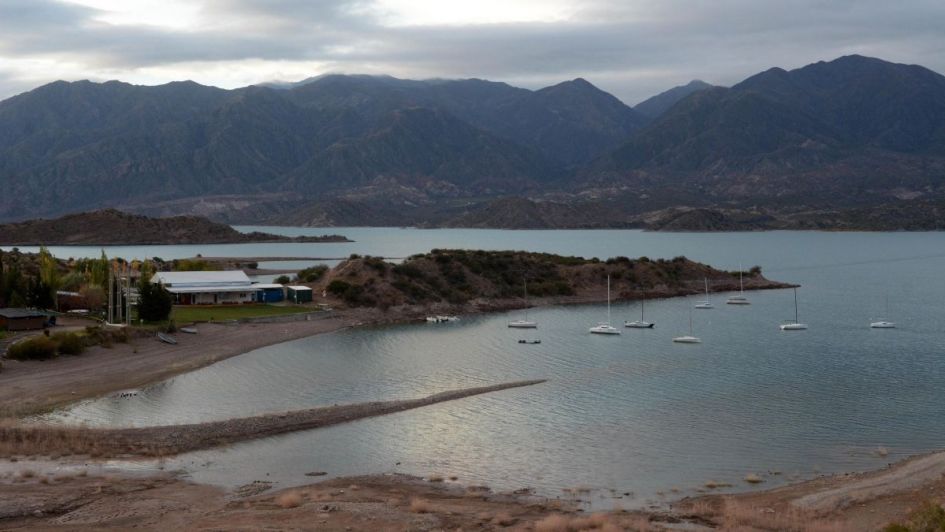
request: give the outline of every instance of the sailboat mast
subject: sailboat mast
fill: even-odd
[[[798,309],[797,296],[796,287],[794,287],[795,310],[795,323],[799,323],[798,316]]]
[[[743,284],[743,269],[741,265],[741,263],[739,267],[740,287],[740,292],[743,296],[744,291]]]
[[[524,311],[525,321],[527,322],[528,318],[527,311],[528,307],[527,294],[527,278],[523,276],[523,295],[525,302],[525,307]]]
[[[608,315],[608,319],[607,323],[610,324],[611,322],[611,317],[610,294],[610,277],[608,274],[607,279],[607,303]]]
[[[690,305],[689,312],[689,328],[690,336],[694,335],[693,334],[692,319],[692,308]]]
[[[645,292],[644,292],[641,299],[641,321],[644,321],[644,314],[645,296]]]

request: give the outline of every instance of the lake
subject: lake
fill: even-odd
[[[525,249],[570,255],[669,258],[682,255],[726,269],[759,265],[770,279],[799,283],[800,317],[811,329],[794,333],[777,330],[781,320],[794,317],[792,291],[749,292],[751,307],[726,306],[723,294],[713,295],[715,310],[693,311],[694,331],[703,345],[673,345],[670,337],[687,332],[691,298],[647,302],[647,319],[657,324],[654,330],[626,330],[618,337],[589,336],[586,329],[607,316],[604,304],[535,309],[528,316],[540,322],[538,331],[514,331],[505,325],[521,313],[466,317],[452,324],[412,324],[351,330],[270,346],[152,386],[133,398],[90,400],[49,415],[47,419],[96,425],[140,425],[190,422],[339,403],[414,397],[449,389],[528,378],[549,378],[549,383],[470,398],[330,428],[255,441],[167,460],[167,466],[184,468],[195,480],[233,486],[259,479],[290,485],[311,482],[305,471],[328,471],[332,476],[395,471],[458,476],[461,482],[511,489],[529,486],[554,497],[564,488],[588,486],[597,507],[642,505],[674,490],[691,495],[708,480],[733,483],[733,489],[752,489],[741,480],[749,472],[763,474],[766,487],[823,473],[877,468],[902,457],[943,447],[945,440],[945,336],[942,325],[945,314],[945,233],[833,233],[797,232],[688,234],[629,231],[530,231],[240,227],[299,235],[338,232],[358,241],[350,244],[256,244],[233,246],[156,246],[134,249],[143,256],[226,255],[339,257],[354,253],[401,257],[435,248]],[[616,303],[614,321],[639,317],[637,304]],[[872,330],[867,325],[881,316],[899,323],[897,330]],[[541,338],[541,345],[518,345],[520,338]]]

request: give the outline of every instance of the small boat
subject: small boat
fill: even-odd
[[[887,329],[896,328],[896,324],[887,320],[884,318],[880,318],[870,324],[870,328],[883,329]],[[888,294],[886,298],[885,310],[887,316],[889,313],[889,309]]]
[[[689,335],[686,335],[675,337],[671,340],[675,343],[694,344],[698,344],[702,343],[700,338],[693,336],[692,319],[692,307],[689,310]]]
[[[700,309],[713,309],[714,307],[709,298],[709,294],[708,287],[707,278],[704,278],[705,286],[705,294],[706,298],[705,301],[697,303],[693,308]]]
[[[510,328],[530,329],[537,328],[537,322],[529,321],[527,313],[528,308],[527,291],[527,280],[523,279],[523,290],[525,302],[524,317],[523,319],[515,320],[508,322],[507,326]]]
[[[727,299],[726,304],[733,305],[751,305],[750,301],[744,296],[743,279],[743,274],[741,264],[739,267],[739,276],[740,290],[739,295],[731,296]]]
[[[610,277],[608,274],[607,279],[607,306],[608,318],[607,322],[602,322],[597,325],[590,328],[589,332],[594,334],[615,335],[621,334],[620,331],[611,325],[611,316],[610,293]]]
[[[798,315],[797,294],[796,287],[794,287],[795,317],[793,321],[788,321],[780,325],[780,329],[783,331],[789,331],[804,330],[808,329],[808,325],[798,321]]]
[[[520,344],[528,344],[530,345],[541,344],[541,340],[527,340],[521,339],[517,341]]]
[[[438,315],[434,316],[430,316],[426,317],[426,321],[430,323],[439,323],[454,322],[459,320],[459,318],[455,316]]]
[[[174,337],[164,333],[158,331],[157,336],[158,340],[164,343],[175,345],[179,343]]]
[[[645,321],[644,317],[645,293],[641,299],[641,317],[639,320],[629,321],[630,320],[625,321],[625,327],[630,328],[654,328],[654,323],[649,322]]]
[[[198,330],[194,327],[180,327],[178,330],[183,333],[190,334],[197,334]]]

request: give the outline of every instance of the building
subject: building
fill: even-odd
[[[243,271],[235,270],[233,271],[197,271],[175,272],[157,272],[151,279],[151,284],[161,284],[170,293],[174,296],[175,304],[188,305],[241,304],[255,302],[257,289]]]
[[[17,331],[43,329],[47,322],[47,316],[44,312],[22,308],[2,308],[0,311],[0,330]]]
[[[304,286],[286,286],[286,298],[290,301],[296,303],[308,303],[313,301],[313,293],[312,288]]]
[[[257,302],[264,303],[273,303],[280,302],[285,300],[285,287],[280,284],[254,284],[253,287],[257,289],[256,298]]]

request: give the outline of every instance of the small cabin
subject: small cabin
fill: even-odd
[[[252,286],[257,289],[256,296],[257,303],[277,303],[285,300],[285,287],[280,284],[267,284],[259,283]]]
[[[313,301],[313,292],[312,288],[304,286],[286,286],[286,298],[290,301],[296,303],[309,303]]]
[[[47,322],[47,314],[43,312],[35,310],[22,308],[2,308],[0,311],[0,330],[14,331],[33,330],[43,329]]]

